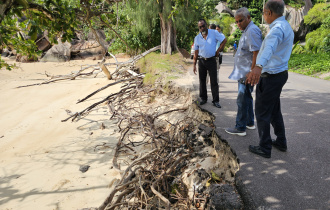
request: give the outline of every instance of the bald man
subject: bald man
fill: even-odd
[[[265,20],[270,26],[270,30],[269,32],[263,41],[258,55],[255,67],[247,75],[246,83],[253,86],[257,84],[256,89],[256,95],[255,110],[259,139],[259,145],[257,146],[249,145],[249,151],[257,155],[267,158],[271,157],[272,146],[283,152],[287,151],[287,142],[284,123],[281,111],[280,97],[282,89],[288,78],[288,62],[291,54],[294,37],[293,31],[290,25],[285,19],[283,15],[285,5],[283,0],[270,0],[264,5],[263,14]],[[270,125],[273,126],[276,139],[272,140],[270,133]]]

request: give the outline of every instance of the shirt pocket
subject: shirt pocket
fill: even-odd
[[[241,47],[242,51],[248,51],[249,49],[248,50],[247,39],[246,41],[247,37],[243,35],[242,36],[240,41],[241,43]]]

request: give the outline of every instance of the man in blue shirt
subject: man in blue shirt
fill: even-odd
[[[198,65],[199,71],[200,93],[200,99],[201,97],[200,105],[206,104],[207,100],[207,94],[206,81],[207,73],[209,73],[210,77],[211,88],[213,100],[212,102],[215,107],[221,108],[219,101],[219,88],[217,80],[217,70],[216,57],[218,57],[220,51],[223,51],[226,41],[226,39],[224,35],[217,32],[216,30],[208,29],[206,21],[203,19],[198,20],[198,25],[200,33],[195,37],[194,42],[194,51],[195,49],[193,69],[195,75],[197,71],[196,68],[197,59],[199,60]],[[216,46],[218,41],[221,42],[220,47],[215,51]]]
[[[237,106],[238,106],[236,119],[236,123],[235,127],[231,128],[227,128],[225,131],[230,134],[242,136],[246,136],[246,128],[251,129],[255,129],[254,120],[253,101],[252,92],[254,87],[249,84],[245,84],[245,80],[246,76],[255,65],[257,56],[262,42],[262,34],[260,29],[255,25],[251,19],[250,13],[247,8],[244,7],[237,10],[235,14],[235,20],[238,27],[242,32],[237,51],[235,57],[234,67],[229,79],[238,81],[238,87]]]
[[[234,49],[233,58],[235,56],[237,49],[237,44],[235,40],[233,47]]]
[[[218,71],[219,73],[220,67],[221,63],[222,65],[222,60],[223,52],[220,52],[219,58],[219,62]],[[221,27],[218,25],[216,25],[216,29],[219,33],[223,34],[222,31],[222,27]],[[221,43],[219,42],[217,42],[217,46],[216,49],[218,49],[219,48]]]
[[[285,19],[283,15],[285,5],[283,0],[269,0],[265,5],[263,12],[264,19],[270,26],[270,30],[268,34],[265,38],[260,49],[255,66],[247,76],[247,84],[253,85],[257,84],[256,91],[255,111],[256,115],[259,138],[259,146],[249,146],[249,151],[265,158],[270,158],[272,146],[283,152],[287,151],[287,140],[285,134],[285,128],[281,111],[280,97],[282,89],[288,78],[288,61],[291,55],[294,36],[293,30],[290,25]],[[274,127],[274,132],[277,137],[275,140],[271,140],[270,129],[270,124]]]

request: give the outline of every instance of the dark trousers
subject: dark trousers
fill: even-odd
[[[286,72],[271,76],[267,77],[261,77],[258,84],[257,83],[256,91],[255,112],[257,123],[259,138],[260,140],[259,145],[261,148],[261,150],[268,154],[271,154],[272,145],[272,141],[270,133],[270,124],[273,126],[275,135],[277,136],[276,140],[278,144],[284,147],[288,146],[285,134],[285,128],[281,111],[280,97],[282,89],[288,78],[288,74],[286,70]]]
[[[203,100],[207,101],[207,90],[206,83],[207,73],[209,73],[210,79],[211,88],[213,100],[212,102],[219,102],[219,88],[217,80],[217,66],[216,61],[215,59],[211,59],[207,60],[200,59],[198,62],[199,72],[200,92],[200,98]]]

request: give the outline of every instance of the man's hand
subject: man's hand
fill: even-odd
[[[197,74],[196,65],[193,66],[193,71],[196,76]]]
[[[194,55],[194,59],[193,57],[194,62],[193,63],[193,71],[195,75],[197,74],[196,71],[197,73],[196,66],[196,65],[198,57],[199,50],[195,50]]]
[[[258,84],[260,77],[262,69],[260,67],[256,66],[251,70],[251,72],[246,75],[247,79],[246,80],[246,84],[250,84],[252,86],[256,85],[257,84]]]

